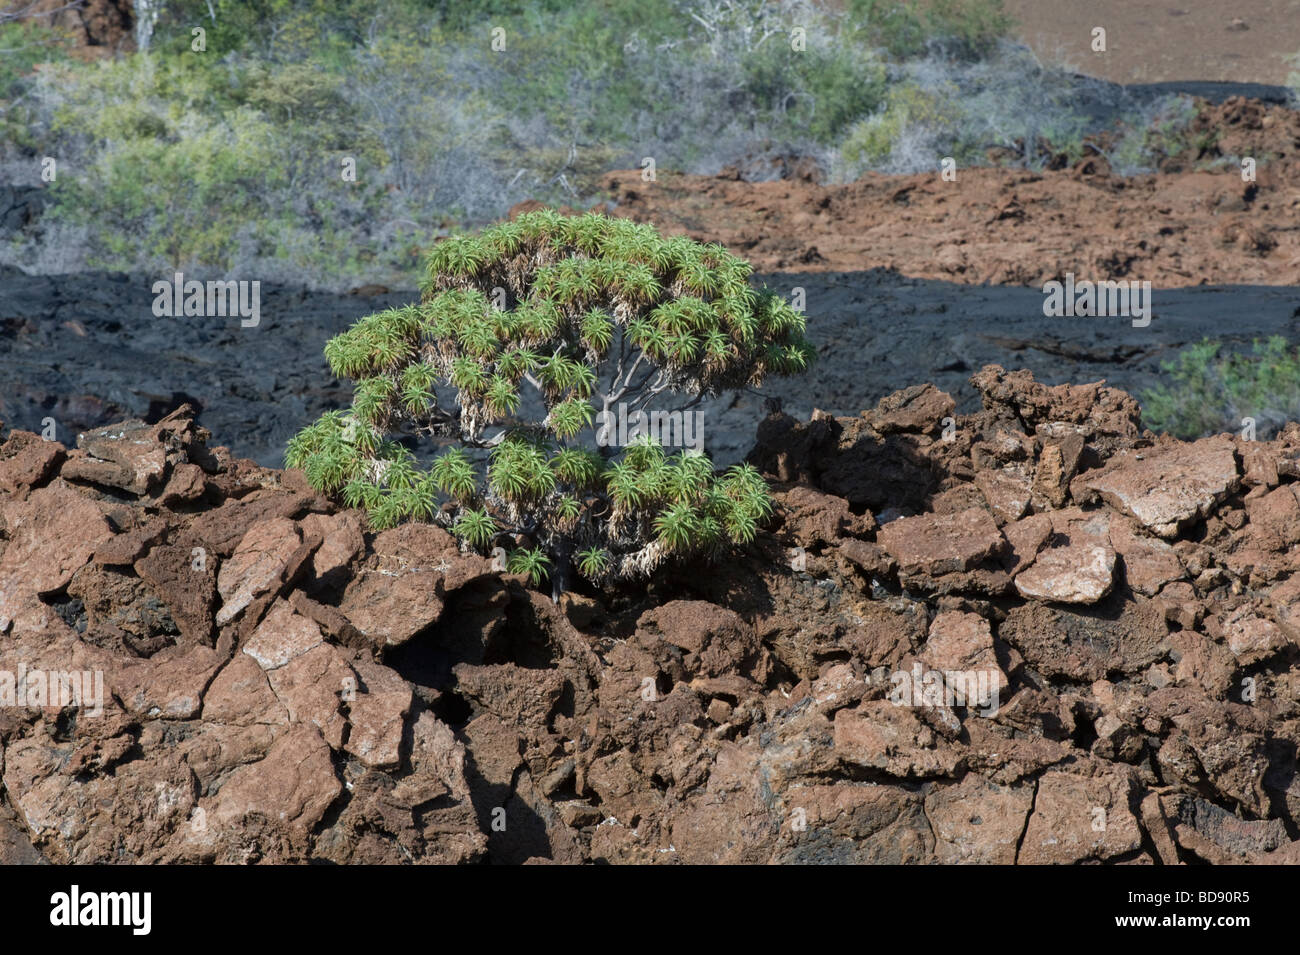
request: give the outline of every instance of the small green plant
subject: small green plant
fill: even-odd
[[[1242,429],[1244,418],[1254,419],[1257,437],[1264,438],[1288,421],[1300,419],[1300,349],[1278,335],[1253,344],[1252,353],[1221,353],[1221,344],[1205,340],[1184,350],[1174,359],[1161,364],[1172,383],[1148,390],[1142,397],[1144,422],[1154,430],[1166,431],[1182,438],[1196,438],[1209,434]]]
[[[938,88],[925,89],[909,82],[891,87],[882,110],[852,126],[840,148],[840,157],[846,169],[853,175],[886,162],[897,147],[908,126],[919,126],[946,142],[955,142],[959,139],[958,129],[963,118],[959,113],[960,91],[948,83]],[[958,161],[967,160],[967,151],[962,151]]]
[[[1002,0],[872,0],[848,0],[846,6],[850,17],[870,42],[880,44],[896,56],[913,56],[923,52],[929,42],[945,42],[963,56],[976,57],[986,55],[998,41],[1009,34],[1014,24],[1005,11]]]
[[[571,569],[596,584],[645,576],[669,558],[713,554],[752,539],[773,508],[765,483],[752,467],[740,464],[719,475],[703,453],[675,453],[644,437],[617,452],[609,440],[617,409],[677,416],[707,397],[760,384],[766,376],[800,374],[814,359],[802,315],[774,293],[750,287],[750,266],[719,246],[660,236],[652,227],[596,214],[568,218],[543,209],[474,235],[454,236],[431,249],[421,304],[371,314],[326,344],[325,355],[334,374],[357,381],[350,410],[329,412],[290,440],[285,464],[303,469],[312,486],[368,511],[376,528],[407,520],[429,520],[450,528],[467,546],[484,552],[506,535],[529,543],[513,550],[507,566],[537,583],[550,575],[554,595],[564,588]],[[424,468],[393,433],[433,438],[452,445]]]

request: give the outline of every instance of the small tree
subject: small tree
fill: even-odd
[[[751,267],[722,248],[679,237],[664,239],[650,226],[593,214],[570,218],[542,209],[473,236],[451,237],[432,248],[420,304],[371,314],[326,344],[325,355],[335,375],[357,381],[351,409],[328,413],[290,440],[285,464],[302,468],[313,487],[367,509],[375,527],[391,527],[406,519],[434,520],[479,551],[491,548],[503,534],[526,540],[509,555],[509,570],[529,574],[535,584],[551,572],[554,596],[565,587],[571,568],[595,584],[646,576],[670,557],[715,553],[751,539],[773,508],[765,483],[754,468],[739,464],[718,475],[706,455],[685,452],[670,454],[653,441],[639,440],[616,454],[592,432],[598,420],[606,426],[616,413],[685,412],[706,397],[759,384],[767,375],[803,372],[814,358],[802,315],[775,294],[749,286]],[[393,432],[430,436],[451,444],[424,470],[405,446],[387,436]]]

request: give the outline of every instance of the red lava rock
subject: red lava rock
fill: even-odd
[[[313,573],[318,581],[330,581],[341,577],[353,559],[364,550],[365,544],[358,518],[352,512],[329,516],[310,513],[303,521],[303,528],[316,530],[322,538],[322,543],[313,556],[312,567]]]
[[[476,555],[461,555],[453,538],[446,531],[431,525],[409,524],[378,534],[372,545],[375,556],[373,564],[362,569],[347,587],[339,608],[354,627],[375,645],[393,647],[404,644],[441,617],[447,593],[485,577],[497,578],[488,561]]]
[[[454,671],[463,692],[501,719],[531,726],[546,726],[563,692],[563,679],[557,672],[550,670],[530,670],[511,664],[484,666],[458,664]]]
[[[55,474],[66,456],[63,446],[55,441],[48,441],[33,433],[14,430],[0,448],[0,491],[8,491],[16,495],[44,484]]]
[[[884,699],[864,703],[853,709],[839,710],[834,719],[834,751],[846,765],[882,771],[902,779],[914,779],[955,776],[963,763],[961,753],[936,739],[934,732],[919,719],[915,708],[897,705]]]
[[[988,506],[1002,522],[1012,522],[1018,520],[1024,516],[1030,505],[1030,480],[1020,468],[1009,466],[997,470],[977,472],[975,481]]]
[[[242,652],[250,657],[264,670],[273,670],[282,667],[294,659],[314,649],[323,643],[324,639],[318,626],[311,620],[295,613],[288,603],[282,600],[275,603],[254,632],[242,645]]]
[[[108,565],[131,565],[146,554],[150,549],[166,532],[167,526],[164,521],[156,520],[141,527],[114,536],[108,539],[95,550],[93,558],[96,563]]]
[[[76,443],[84,455],[71,457],[65,465],[64,477],[68,480],[82,480],[118,488],[135,495],[149,494],[166,481],[170,466],[167,449],[159,443],[156,429],[138,420],[130,420],[79,435]]]
[[[1025,864],[1074,864],[1089,860],[1111,860],[1140,850],[1142,842],[1141,830],[1130,808],[1131,781],[1121,772],[1104,773],[1091,777],[1050,769],[1039,780],[1031,814],[1025,830],[1018,861]]]
[[[190,525],[192,532],[207,550],[224,558],[230,557],[249,530],[256,524],[277,519],[297,517],[311,504],[312,499],[306,495],[272,490],[267,492],[250,494],[247,499],[228,500],[216,509],[202,513]]]
[[[1243,465],[1242,484],[1248,487],[1275,487],[1279,484],[1278,454],[1274,447],[1251,441],[1237,441],[1236,446],[1237,453],[1241,457]]]
[[[95,436],[61,462],[62,446],[19,435],[1,447],[0,500],[0,769],[8,805],[0,807],[0,861],[367,864],[520,862],[739,863],[1278,863],[1299,861],[1300,788],[1290,763],[1300,738],[1300,678],[1293,665],[1300,636],[1299,430],[1267,443],[1221,438],[1186,444],[1141,433],[1135,401],[1101,384],[1049,387],[992,365],[976,375],[985,410],[955,417],[950,398],[927,386],[904,390],[855,418],[769,416],[752,459],[787,483],[775,489],[783,520],[722,562],[660,575],[642,594],[568,593],[559,605],[461,548],[442,527],[414,523],[367,537],[359,516],[316,496],[300,474],[259,467],[214,447],[184,410],[151,427],[129,422]],[[103,713],[7,704],[5,676],[19,668],[103,673]],[[955,699],[970,673],[989,673],[997,708]],[[935,698],[900,696],[900,677],[938,673]],[[166,477],[149,477],[159,450]]]
[[[220,656],[210,647],[200,645],[191,647],[174,647],[156,654],[146,662],[129,664],[113,674],[110,682],[130,713],[166,719],[191,719],[200,712],[204,691],[222,663]]]
[[[1279,551],[1284,550],[1300,542],[1300,504],[1297,500],[1294,485],[1287,485],[1276,489],[1259,498],[1245,502],[1253,541],[1256,545],[1266,549]]]
[[[316,728],[308,724],[296,724],[279,737],[264,759],[237,769],[214,796],[199,802],[207,805],[207,824],[193,840],[202,843],[222,832],[237,832],[243,821],[256,814],[285,826],[302,841],[317,824],[343,788],[331,761],[329,748]]]
[[[1071,604],[1095,604],[1110,592],[1114,580],[1115,552],[1109,541],[1109,514],[1089,515],[1075,509],[1067,512],[1053,512],[1052,519],[1055,538],[1061,541],[1040,551],[1031,566],[1015,575],[1015,587],[1022,597]]]
[[[155,544],[133,564],[134,570],[166,606],[184,636],[194,642],[210,642],[214,625],[213,610],[216,603],[218,558],[187,532],[181,532],[171,544]]]
[[[988,512],[979,508],[972,508],[957,514],[941,516],[923,515],[895,520],[884,526],[878,534],[879,541],[904,571],[939,576],[948,573],[965,571],[1001,552],[1005,545],[1005,540]]]
[[[1203,688],[1211,698],[1223,699],[1231,687],[1238,664],[1233,654],[1227,647],[1215,642],[1203,634],[1189,630],[1179,630],[1170,634],[1171,657],[1175,660],[1174,672],[1178,685]]]
[[[1046,386],[1034,381],[1032,373],[1025,370],[1008,372],[999,365],[988,365],[972,376],[971,383],[980,391],[984,408],[1006,418],[1021,421],[1036,430],[1043,429],[1050,438],[1076,434],[1103,447],[1115,444],[1115,439],[1133,439],[1139,436],[1140,408],[1132,397],[1116,389],[1105,387],[1104,382],[1079,385]]]
[[[273,691],[263,669],[251,656],[242,653],[236,655],[215,677],[204,695],[202,719],[239,726],[254,724],[281,725],[289,722],[288,711]]]
[[[203,497],[207,490],[208,484],[204,472],[197,464],[183,463],[175,466],[166,485],[159,494],[159,502],[165,506],[172,507],[184,503],[192,503]]]
[[[919,794],[866,784],[850,785],[811,785],[799,792],[795,809],[802,810],[802,831],[788,825],[782,828],[782,843],[772,861],[784,864],[827,863],[897,865],[914,864],[933,856],[934,840],[924,823],[924,807]]]
[[[730,672],[748,672],[759,650],[759,643],[752,629],[735,613],[704,601],[674,601],[646,612],[637,622],[638,631],[655,635],[686,652],[687,658],[685,665],[688,672],[701,672],[713,676]]]
[[[1239,474],[1231,441],[1221,437],[1204,439],[1189,445],[1169,443],[1144,451],[1123,451],[1112,457],[1101,470],[1082,474],[1074,483],[1075,488],[1101,495],[1107,502],[1137,519],[1140,524],[1162,537],[1171,538],[1197,518],[1207,517],[1218,503],[1238,485]]]
[[[803,485],[798,485],[775,497],[785,510],[785,522],[793,535],[807,546],[821,546],[834,544],[845,538],[867,535],[876,528],[870,515],[859,516],[852,513],[847,500],[833,495],[825,494]]]
[[[990,627],[985,619],[974,613],[951,611],[936,615],[930,626],[929,639],[919,655],[922,662],[933,669],[945,671],[985,671],[996,675],[996,686],[1000,690],[1008,686],[1008,680],[997,659]]]
[[[1206,631],[1225,643],[1232,654],[1242,665],[1249,665],[1268,658],[1291,643],[1282,629],[1258,609],[1248,604],[1231,610],[1222,611],[1208,618],[1205,623]]]
[[[351,731],[345,748],[367,766],[375,768],[397,768],[400,764],[400,754],[405,721],[414,701],[411,686],[390,669],[359,660],[354,665],[362,685],[346,696]]]
[[[396,647],[408,642],[417,634],[437,621],[442,614],[444,602],[440,594],[441,574],[429,569],[415,569],[393,577],[372,571],[362,571],[349,586],[339,608],[351,625],[377,646]]]
[[[1159,608],[1149,603],[1130,604],[1118,618],[1076,613],[1067,608],[1039,603],[1027,603],[1010,610],[998,630],[999,637],[1017,649],[1029,664],[1045,674],[1076,679],[1098,680],[1111,672],[1138,673],[1158,660],[1166,650],[1167,628]]]
[[[113,533],[110,525],[93,502],[60,483],[36,490],[22,503],[7,505],[2,517],[8,530],[8,544],[0,561],[0,579],[9,582],[7,586],[37,594],[51,593],[66,585],[76,570],[89,561],[98,546]]]
[[[955,408],[955,403],[952,397],[929,384],[923,384],[904,389],[882,399],[875,409],[862,415],[875,431],[881,434],[904,432],[923,434],[937,434],[942,430],[945,418],[951,416]]]
[[[1063,507],[1068,499],[1070,481],[1076,474],[1084,448],[1084,439],[1082,433],[1067,430],[1061,437],[1045,441],[1035,468],[1031,498],[1035,507],[1041,510]]]
[[[256,598],[271,591],[278,586],[292,556],[301,543],[301,534],[296,524],[286,518],[275,518],[255,525],[247,532],[229,559],[223,563],[217,577],[217,588],[222,600],[222,605],[215,618],[217,625],[222,626],[236,617]]]
[[[1182,579],[1187,575],[1184,567],[1171,546],[1166,542],[1139,533],[1128,521],[1118,517],[1112,517],[1110,524],[1110,542],[1117,554],[1122,558],[1125,581],[1134,592],[1147,596],[1154,596],[1168,583]]]
[[[294,656],[283,665],[267,669],[267,677],[274,695],[285,707],[291,723],[311,723],[318,728],[332,750],[342,749],[348,721],[341,711],[341,698],[354,692],[356,681],[355,673],[333,645],[322,643]]]
[[[1030,565],[1052,534],[1052,522],[1050,516],[1043,514],[1036,514],[1002,526],[1002,532],[1008,543],[1006,555],[1009,570],[1013,573]]]
[[[942,864],[1014,864],[1017,860],[1017,851],[1034,798],[1033,787],[1003,787],[972,773],[955,785],[935,787],[925,799],[925,811],[936,836],[935,859]]]

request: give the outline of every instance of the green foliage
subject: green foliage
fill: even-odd
[[[260,266],[262,275],[331,285],[407,279],[423,248],[449,223],[492,221],[525,196],[570,203],[597,195],[602,174],[654,155],[662,168],[706,169],[762,140],[829,147],[847,124],[874,110],[885,89],[885,68],[873,53],[843,36],[839,18],[818,13],[811,19],[772,3],[711,13],[708,28],[691,16],[702,7],[693,3],[624,4],[600,0],[488,0],[461,4],[434,0],[168,0],[148,52],[91,63],[67,61],[42,48],[53,35],[42,27],[5,25],[1,40],[0,101],[7,140],[61,159],[60,187],[51,190],[54,216],[87,236],[79,253],[90,265],[132,271]],[[809,48],[796,54],[788,40],[796,20],[809,31]],[[205,29],[207,51],[191,50],[191,29]],[[492,50],[490,28],[505,30],[506,51]],[[356,182],[340,176],[345,157],[356,161]],[[34,63],[60,60],[48,74],[30,75]]]
[[[285,463],[303,469],[313,486],[367,509],[376,527],[411,519],[440,521],[472,548],[486,550],[501,532],[531,539],[533,546],[515,550],[510,561],[537,582],[553,562],[597,582],[645,576],[668,558],[713,554],[751,540],[773,509],[765,483],[752,467],[739,465],[719,476],[706,456],[684,451],[672,455],[648,438],[609,458],[590,447],[597,411],[621,402],[648,409],[663,395],[689,399],[757,385],[768,375],[800,374],[815,358],[802,315],[776,294],[748,286],[749,265],[716,245],[706,246],[681,237],[664,239],[652,227],[594,214],[566,217],[544,209],[472,235],[458,235],[434,247],[429,255],[421,304],[366,316],[326,345],[325,355],[334,374],[356,379],[352,408],[324,416],[289,441]],[[381,437],[394,430],[458,441],[422,471],[407,448]],[[537,423],[515,420],[520,408],[540,406],[545,413]],[[502,310],[493,305],[492,289],[504,289],[513,307]],[[473,455],[488,455],[482,480]]]
[[[551,564],[550,559],[538,548],[527,549],[521,548],[511,552],[508,557],[507,572],[527,575],[535,587],[549,574],[547,569]]]
[[[987,147],[1048,139],[1055,150],[1079,156],[1088,120],[1068,102],[1069,74],[1035,67],[1028,52],[1013,58],[998,41],[1009,25],[998,0],[851,0],[846,5],[699,2],[623,3],[605,0],[167,0],[149,52],[84,64],[36,49],[24,34],[0,64],[0,151],[60,157],[60,181],[50,189],[50,216],[60,227],[59,261],[137,272],[208,269],[339,288],[373,282],[404,286],[436,238],[458,225],[491,222],[522,198],[582,207],[603,196],[602,175],[652,156],[661,171],[705,172],[767,150],[816,156],[845,179],[864,172],[933,169],[935,156],[953,156],[962,166],[985,161]],[[655,300],[662,263],[629,252],[620,267],[597,275],[582,267],[554,277],[556,301],[572,304],[592,282],[620,282],[627,299]],[[1172,128],[1144,143],[1134,132],[1117,161],[1126,171],[1166,152],[1201,148]],[[682,361],[698,349],[724,361],[722,337],[686,338],[649,326],[654,354],[671,351]],[[436,245],[448,259],[434,270],[469,280],[486,252],[471,242]],[[580,343],[595,358],[610,346],[609,327],[593,317]],[[464,328],[466,352],[483,359],[494,330],[490,323]],[[491,380],[484,384],[499,412],[518,413],[513,391]],[[683,290],[710,297],[709,269],[682,272]],[[554,316],[542,310],[527,317],[537,340],[549,338]],[[511,254],[522,232],[497,234],[493,253]],[[190,30],[200,24],[206,32],[207,52],[192,51]],[[356,182],[341,177],[343,160],[355,160]],[[491,28],[504,30],[505,50],[493,50]],[[32,75],[35,62],[55,63]]]
[[[1220,343],[1206,340],[1185,349],[1175,358],[1162,363],[1162,368],[1171,381],[1148,390],[1142,397],[1144,423],[1155,430],[1165,431],[1186,439],[1243,428],[1242,418],[1254,418],[1257,436],[1262,439],[1289,421],[1300,420],[1300,347],[1292,346],[1283,336],[1273,336],[1253,344],[1251,353],[1223,352]]]
[[[457,535],[468,542],[473,546],[480,548],[486,547],[496,535],[498,530],[496,523],[486,510],[464,510],[456,519],[453,529]]]
[[[957,52],[970,57],[986,55],[998,40],[1008,35],[1014,25],[1000,0],[927,0],[904,2],[897,0],[848,0],[847,8],[861,35],[870,42],[883,46],[896,56],[914,56],[923,52],[928,42],[943,41],[954,47]]]
[[[1136,122],[1123,128],[1109,157],[1112,164],[1119,170],[1158,167],[1167,160],[1176,159],[1194,163],[1212,156],[1217,158],[1218,131],[1211,128],[1197,129],[1194,122],[1199,110],[1191,97],[1173,97],[1158,104],[1158,108],[1148,115],[1139,116]]]
[[[0,109],[9,107],[11,99],[20,97],[22,92],[19,80],[39,64],[65,60],[72,41],[67,35],[50,27],[44,20],[20,19],[0,23]]]
[[[899,84],[890,89],[884,108],[878,113],[853,125],[840,148],[841,159],[851,167],[862,168],[883,163],[888,159],[909,124],[919,124],[931,129],[945,130],[950,137],[956,132],[960,121],[954,89],[926,89],[910,84]],[[969,156],[962,155],[953,157],[964,162]]]

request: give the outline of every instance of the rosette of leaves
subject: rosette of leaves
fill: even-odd
[[[599,412],[686,411],[709,395],[758,386],[766,376],[803,373],[815,358],[802,315],[775,293],[750,286],[750,266],[720,246],[660,235],[650,226],[594,214],[570,217],[540,209],[479,233],[446,238],[431,250],[420,304],[370,314],[327,343],[324,353],[334,375],[356,381],[351,409],[328,413],[290,440],[285,464],[303,469],[312,486],[368,511],[375,527],[389,527],[405,520],[433,520],[451,529],[467,546],[484,551],[509,538],[531,542],[510,554],[509,567],[538,581],[550,575],[557,594],[572,570],[596,584],[647,576],[669,558],[714,553],[750,541],[773,507],[765,484],[753,467],[740,465],[718,474],[707,457],[685,452],[673,454],[645,440],[616,453],[594,448],[594,428]],[[394,435],[426,435],[450,445],[424,468]],[[541,408],[540,420],[521,417],[524,407]]]

